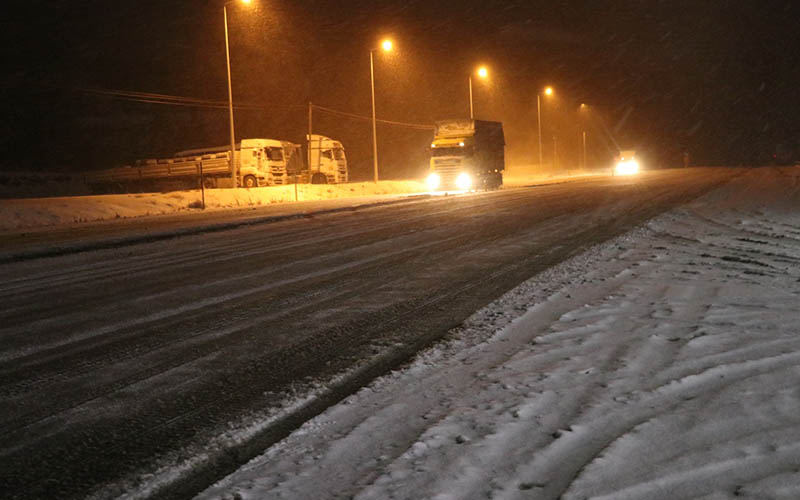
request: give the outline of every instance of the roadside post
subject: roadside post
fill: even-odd
[[[205,205],[204,184],[205,186],[204,179],[202,161],[198,160],[196,163],[199,177],[201,194],[201,209],[205,211]]]

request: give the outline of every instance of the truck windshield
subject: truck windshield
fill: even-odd
[[[266,149],[266,153],[269,160],[276,161],[283,161],[283,153],[282,148],[276,147],[269,147],[264,149]]]
[[[342,148],[334,148],[333,151],[334,158],[337,160],[344,160],[345,158],[344,152]]]
[[[440,147],[431,149],[432,156],[436,157],[445,156],[468,156],[472,155],[473,151],[471,146],[467,146],[463,147]]]

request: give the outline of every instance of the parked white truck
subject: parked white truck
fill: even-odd
[[[316,134],[306,135],[309,150],[308,166],[309,182],[314,183],[344,183],[348,182],[348,171],[346,158],[344,149],[341,143],[328,137]]]
[[[263,186],[282,185],[298,182],[332,183],[347,182],[347,165],[342,144],[327,137],[314,135],[309,142],[311,154],[312,168],[306,167],[300,145],[285,141],[270,139],[244,139],[236,145],[234,160],[236,168],[236,186],[249,188]],[[85,181],[94,193],[173,190],[197,188],[202,177],[205,188],[231,187],[233,183],[230,168],[230,148],[225,146],[181,151],[169,158],[141,160],[132,165],[88,172]]]

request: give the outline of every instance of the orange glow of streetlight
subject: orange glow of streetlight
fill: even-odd
[[[250,4],[251,2],[251,0],[243,0],[241,1],[245,4]]]
[[[481,78],[485,78],[484,79],[488,77],[488,69],[484,66],[480,66],[477,71],[477,75]]]
[[[550,96],[553,94],[553,90],[552,87],[546,87],[544,91],[545,95]]]
[[[384,51],[389,52],[393,50],[393,43],[391,40],[387,39],[383,41],[382,40],[381,46]]]

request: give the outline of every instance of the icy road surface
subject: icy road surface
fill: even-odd
[[[800,491],[800,168],[756,169],[687,206],[665,213],[646,225],[535,277],[472,316],[449,343],[428,350],[408,367],[380,379],[314,419],[225,480],[198,496],[202,499],[345,498],[366,499],[679,499],[799,499]]]
[[[624,233],[655,216],[691,200],[746,172],[741,169],[691,169],[649,172],[630,178],[600,178],[548,186],[413,201],[231,228],[0,265],[0,472],[0,498],[113,498],[129,492],[141,496],[159,492],[184,499],[231,472],[306,421],[440,339],[475,312],[525,280],[595,245]],[[160,218],[141,222],[158,226]]]

